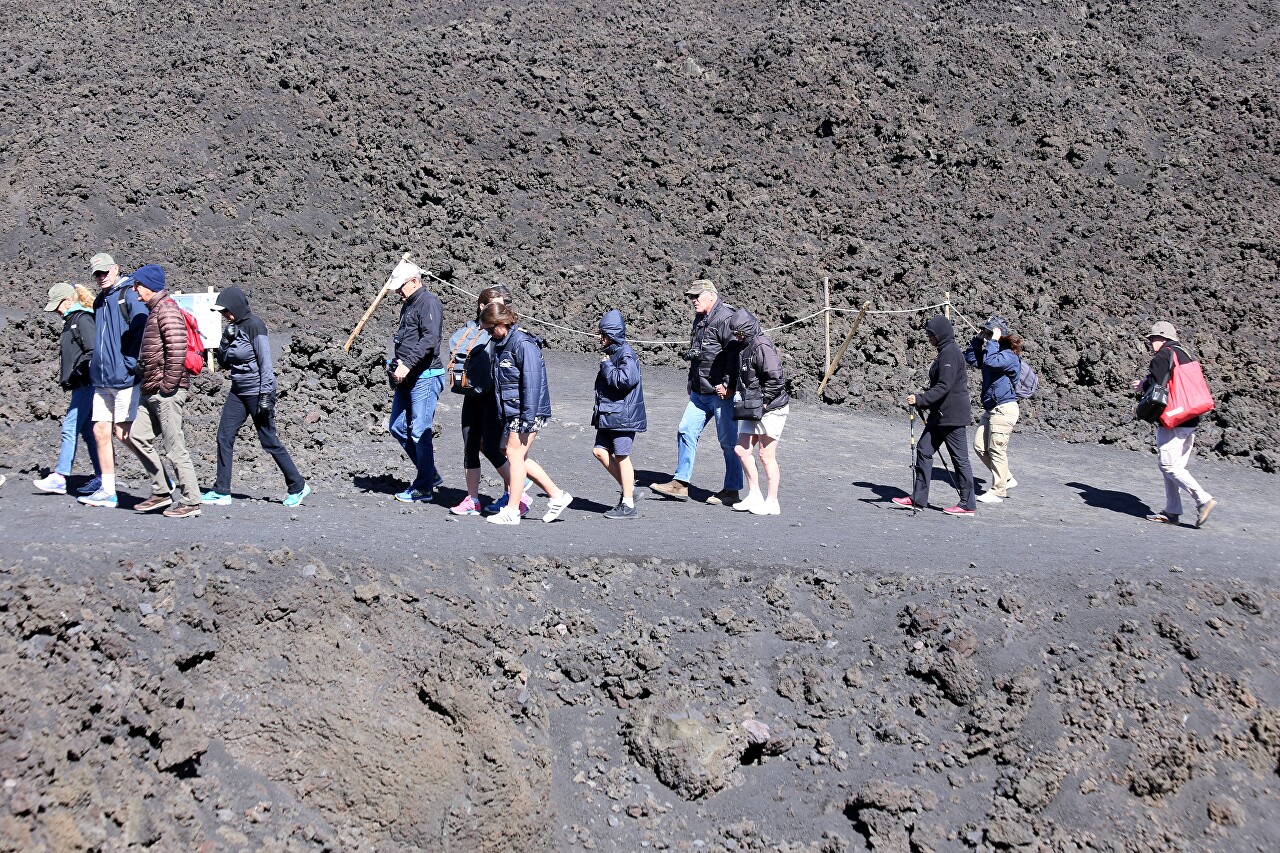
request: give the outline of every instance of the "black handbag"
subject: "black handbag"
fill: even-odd
[[[1137,405],[1136,412],[1137,419],[1151,423],[1158,423],[1161,415],[1169,402],[1169,393],[1166,385],[1153,383],[1144,394]]]

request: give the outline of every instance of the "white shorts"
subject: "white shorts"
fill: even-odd
[[[738,435],[765,435],[775,440],[780,439],[789,411],[789,404],[779,409],[765,413],[760,421],[742,420],[738,421]]]
[[[103,421],[119,424],[136,421],[140,398],[140,385],[135,385],[129,388],[120,389],[108,388],[94,388],[92,409],[92,420],[96,422]]]

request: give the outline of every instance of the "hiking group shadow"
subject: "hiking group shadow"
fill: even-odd
[[[1136,496],[1126,492],[1098,488],[1090,485],[1078,482],[1066,482],[1065,486],[1078,490],[1083,500],[1087,506],[1098,508],[1136,517],[1144,517],[1152,512],[1150,506]]]

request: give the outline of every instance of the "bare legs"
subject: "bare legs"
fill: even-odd
[[[517,505],[523,492],[524,481],[527,475],[534,483],[544,490],[550,500],[555,500],[560,496],[561,490],[539,464],[534,460],[528,458],[530,447],[537,433],[533,432],[519,433],[514,431],[507,434],[506,448],[508,464],[504,479],[506,483],[509,500],[514,500]]]
[[[619,485],[623,502],[629,505],[633,505],[634,481],[634,468],[629,456],[618,457],[610,453],[606,448],[597,446],[593,448],[593,454],[606,470]]]
[[[780,481],[780,470],[776,458],[777,440],[766,435],[740,434],[735,449],[743,469],[749,493],[760,493],[759,475],[752,450],[758,447],[760,460],[767,482],[767,493],[763,496],[770,501],[777,500]]]

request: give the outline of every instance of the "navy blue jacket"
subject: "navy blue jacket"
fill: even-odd
[[[611,341],[604,349],[606,356],[601,362],[595,384],[595,403],[592,424],[599,429],[643,432],[648,428],[642,387],[641,368],[638,356],[626,341],[625,320],[618,310],[609,310],[600,321],[599,329]]]
[[[499,414],[504,420],[515,417],[519,419],[520,431],[528,431],[536,417],[549,418],[551,414],[551,400],[545,367],[539,343],[517,324],[511,328],[503,340],[493,339],[492,381]]]
[[[930,385],[927,389],[916,393],[916,407],[928,410],[927,424],[941,427],[969,425],[972,419],[967,373],[961,351],[955,342],[952,324],[945,316],[938,315],[927,321],[926,329],[936,337],[938,354],[929,370]]]
[[[111,290],[100,291],[94,302],[95,324],[95,344],[89,370],[91,383],[96,388],[122,389],[131,387],[141,381],[138,372],[138,357],[149,310],[133,290],[131,277],[122,277]]]
[[[1016,382],[1021,364],[1020,357],[1010,349],[1001,349],[997,341],[977,336],[972,339],[969,349],[963,354],[968,365],[981,368],[982,374],[980,398],[985,410],[990,411],[1000,405],[1016,401]]]

